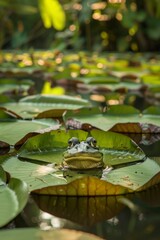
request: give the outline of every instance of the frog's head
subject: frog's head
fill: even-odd
[[[97,143],[95,139],[92,137],[88,137],[85,141],[81,141],[81,143],[78,138],[74,137],[72,137],[68,142],[68,146],[67,151],[64,152],[63,166],[67,168],[76,169],[86,169],[99,168],[103,167],[103,155],[100,151],[99,153],[99,148],[97,147]]]

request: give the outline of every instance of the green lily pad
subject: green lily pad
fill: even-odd
[[[123,116],[127,115],[125,116],[130,115],[138,115],[140,113],[139,110],[131,106],[127,105],[111,105],[113,106],[109,106],[108,111],[107,110],[106,114],[110,115],[114,116],[113,115]]]
[[[79,130],[71,130],[67,131],[61,130],[52,131],[47,133],[41,134],[31,138],[20,148],[19,153],[20,158],[36,160],[53,163],[60,164],[62,161],[63,153],[66,149],[68,144],[68,140],[72,137],[78,137],[80,141],[85,140],[89,136],[93,136],[97,141],[99,147],[104,156],[104,161],[105,165],[115,165],[130,162],[136,161],[143,160],[145,156],[142,150],[129,138],[125,136],[116,133],[100,131],[101,130],[93,130],[89,133]]]
[[[155,178],[155,180],[158,184],[160,181],[160,168],[158,164],[154,161],[148,158],[145,161],[140,163],[128,166],[123,167],[115,170],[105,174],[105,170],[102,178],[102,179],[115,185],[120,185],[132,190],[135,191],[143,190],[143,187],[145,190],[145,184],[146,184],[152,179],[151,183],[150,181],[150,185],[151,187],[154,183],[153,179]]]
[[[26,204],[28,199],[28,188],[26,183],[21,181],[21,180],[15,178],[11,178],[8,185],[6,182],[3,182],[3,186],[1,183],[0,188],[0,199],[1,203],[0,208],[1,215],[0,216],[0,225],[1,227],[5,225],[17,216],[22,210]],[[0,176],[1,178],[1,174],[0,172]]]
[[[12,102],[14,100],[10,100],[12,99],[7,96],[3,94],[0,94],[0,103]]]
[[[160,84],[160,80],[159,82],[160,78],[160,75],[158,74],[149,74],[141,76],[142,79],[145,84],[153,85],[157,85]]]
[[[104,170],[101,178],[93,176],[85,176],[77,177],[76,175],[71,177],[65,185],[53,186],[47,187],[33,191],[38,194],[52,195],[71,196],[90,196],[117,195],[129,193],[142,191],[160,182],[160,169],[159,165],[152,160],[148,159],[142,163],[126,167],[123,167],[118,169],[114,169],[110,171],[107,169]]]
[[[86,124],[99,128],[103,130],[107,130],[111,129],[114,125],[120,122],[120,123],[124,123],[128,122],[128,117],[130,122],[137,122],[140,112],[136,109],[130,106],[126,106],[122,105],[122,106],[117,105],[115,106],[110,106],[109,110],[106,112],[102,113],[102,112],[95,109],[83,109],[76,112],[71,111],[67,111],[67,113],[64,117],[64,120],[68,122],[67,123],[68,127],[70,127],[70,121],[72,125],[72,122],[69,120],[72,119],[78,121],[82,126]],[[73,117],[74,115],[74,119]]]
[[[53,166],[40,165],[39,162],[35,163],[28,162],[24,161],[20,161],[17,157],[13,157],[9,158],[6,158],[2,165],[5,170],[6,171],[10,173],[11,177],[20,179],[21,180],[27,183],[30,192],[31,191],[48,186],[50,186],[56,184],[56,185],[65,184],[66,180],[62,177],[62,173],[56,170],[55,170]]]
[[[110,84],[110,83],[114,84],[119,82],[120,80],[118,77],[110,75],[103,76],[99,75],[101,76],[96,77],[98,76],[94,77],[89,77],[77,78],[87,84],[106,84],[104,83]]]
[[[7,180],[7,176],[6,173],[0,165],[0,187],[4,185],[5,184]]]
[[[160,126],[160,117],[158,107],[150,107],[149,110],[144,111],[142,115],[139,110],[136,109],[131,106],[123,105],[114,105],[109,107],[109,108],[106,112],[102,113],[103,112],[93,109],[82,109],[78,111],[75,112],[71,111],[67,111],[66,115],[64,115],[64,121],[65,121],[68,128],[78,128],[82,129],[89,128],[95,127],[99,129],[106,130],[113,130],[114,126],[118,124],[121,124],[121,132],[143,132],[143,128],[141,126],[146,124],[148,123],[152,124],[156,126]],[[133,127],[128,128],[128,124],[129,124],[133,123]],[[136,123],[136,128],[134,129],[135,125]]]
[[[49,230],[47,231],[39,230],[35,228],[30,228],[26,229],[20,228],[22,229],[6,230],[2,230],[0,233],[0,238],[4,240],[21,240],[23,235],[23,240],[29,240],[27,239],[34,240],[38,240],[43,239],[47,240],[56,239],[60,240],[67,239],[78,240],[78,239],[93,240],[101,240],[103,239],[99,237],[89,233],[85,233],[81,231],[69,230],[70,229]],[[69,239],[68,237],[66,238],[66,236],[69,236]]]
[[[42,118],[45,118],[47,114],[45,116],[45,112],[46,112],[53,110],[53,111],[52,115],[50,112],[49,117],[56,117],[55,112],[59,110],[73,109],[77,109],[85,106],[89,106],[90,105],[88,101],[82,99],[74,98],[76,97],[64,96],[60,96],[40,95],[36,95],[34,96],[30,96],[22,99],[17,103],[9,103],[1,104],[0,106],[9,110],[16,113],[20,118],[28,119],[29,118],[34,118],[38,117],[39,114],[43,114],[41,113],[44,112],[43,116],[41,115]]]
[[[18,160],[16,156],[2,162],[2,164],[5,170],[9,172],[11,176],[21,179],[27,183],[31,191],[41,194],[62,195],[76,195],[80,196],[101,195],[115,195],[124,194],[130,192],[139,191],[147,188],[159,182],[160,166],[154,161],[149,159],[145,160],[145,156],[142,150],[133,142],[128,137],[115,133],[95,130],[91,131],[90,136],[96,138],[99,146],[104,155],[104,161],[106,168],[102,169],[86,170],[82,171],[64,170],[61,166],[63,159],[63,152],[66,148],[68,139],[72,136],[77,136],[80,140],[84,139],[88,136],[88,132],[71,130],[67,132],[58,130],[42,134],[31,138],[23,145],[19,151],[19,157],[30,160],[34,160],[34,163]],[[46,166],[38,161],[50,162],[51,164]],[[108,168],[108,165],[112,165],[113,168]]]
[[[153,115],[153,118],[155,114],[158,118],[158,115],[160,119],[160,110],[159,106],[150,106],[150,107],[144,110],[143,113],[144,115],[148,116],[148,114],[151,118]]]
[[[29,80],[24,80],[8,79],[1,79],[0,82],[0,93],[3,93],[12,91],[16,91],[27,92],[32,85],[33,87],[33,81]]]
[[[54,121],[37,121],[17,120],[9,120],[4,122],[0,122],[0,141],[8,143],[10,145],[14,145],[21,140],[21,144],[22,143],[30,136],[26,137],[27,134],[31,135],[31,133],[36,135],[37,134],[41,132],[45,129],[49,127],[55,128],[59,128],[59,125]]]

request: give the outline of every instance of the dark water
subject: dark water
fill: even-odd
[[[47,196],[32,195],[27,205],[22,213],[16,219],[14,223],[16,227],[30,227],[37,226],[42,229],[59,228],[64,228],[80,230],[92,233],[108,240],[121,239],[143,239],[156,240],[160,239],[160,184],[139,193],[118,196],[100,197],[69,197]],[[160,141],[156,141],[155,143],[148,145],[141,144],[142,149],[144,150],[148,157],[154,157],[158,163],[159,162],[160,152]]]

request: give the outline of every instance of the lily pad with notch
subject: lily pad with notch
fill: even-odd
[[[18,179],[14,178],[9,178],[8,180],[7,174],[0,165],[0,199],[1,203],[0,208],[1,215],[0,216],[0,227],[4,226],[17,216],[22,210],[26,204],[28,199],[28,188],[26,183]]]
[[[70,109],[77,109],[81,108],[85,106],[90,106],[90,103],[86,100],[74,97],[66,96],[58,96],[42,95],[38,94],[40,95],[36,95],[23,98],[18,102],[16,103],[5,103],[0,105],[1,108],[11,111],[21,118],[25,119],[38,118],[42,117],[40,118],[53,117],[51,118],[57,117],[57,110],[58,112],[58,117],[62,116],[65,110]]]
[[[55,178],[54,187],[50,182],[48,187],[37,189],[34,191],[40,194],[63,195],[80,195],[84,196],[91,195],[89,196],[98,195],[113,195],[124,194],[129,192],[140,191],[152,186],[160,181],[160,167],[156,162],[146,157],[143,151],[129,138],[123,135],[111,132],[106,132],[98,130],[93,130],[89,133],[79,130],[71,130],[67,131],[61,130],[58,130],[38,135],[29,139],[19,150],[19,158],[25,160],[37,162],[39,161],[47,163],[47,162],[51,163],[54,170],[52,174]],[[68,173],[62,168],[63,154],[67,147],[68,140],[72,137],[78,137],[80,141],[85,140],[88,135],[92,136],[96,139],[100,151],[103,153],[105,166],[104,169],[95,169],[91,171],[86,170],[82,171],[76,170],[72,170]],[[60,176],[65,181],[61,184],[56,186],[56,177],[58,181]]]
[[[0,126],[0,141],[9,145],[17,145],[15,146],[21,145],[30,137],[49,130],[54,129],[58,129],[60,126],[56,121],[52,120],[35,120],[31,121],[25,120],[9,120],[9,119],[5,121],[1,121]]]

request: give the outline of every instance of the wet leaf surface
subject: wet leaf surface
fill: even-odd
[[[16,103],[9,103],[1,104],[1,108],[2,107],[9,110],[9,111],[16,112],[14,113],[22,118],[26,119],[29,119],[39,117],[39,114],[43,112],[42,118],[46,117],[48,113],[49,110],[50,112],[49,117],[56,117],[57,113],[56,113],[55,109],[59,110],[63,110],[61,114],[63,114],[64,110],[69,109],[77,109],[89,105],[89,102],[88,102],[84,100],[67,96],[48,96],[38,95],[34,96],[27,97]],[[52,111],[53,108],[53,113]]]
[[[20,180],[15,178],[11,178],[9,179],[9,183],[7,184],[6,180],[6,175],[2,168],[0,168],[0,196],[1,200],[0,213],[1,211],[0,220],[0,225],[1,227],[5,225],[17,216],[23,209],[27,202],[28,198],[28,188],[26,183]]]
[[[56,122],[52,120],[52,121],[43,121],[37,121],[17,120],[10,120],[12,121],[7,120],[9,121],[4,121],[0,123],[0,140],[3,142],[5,142],[10,145],[15,145],[17,142],[17,145],[24,142],[29,137],[40,133],[46,129],[47,132],[48,127],[54,126],[53,127],[53,129],[59,128],[59,124]]]
[[[52,230],[44,231],[32,228],[26,229],[25,229],[21,228],[23,229],[18,229],[7,231],[3,230],[2,232],[1,230],[0,237],[3,238],[5,240],[21,240],[23,234],[23,239],[26,240],[30,239],[37,240],[43,239],[48,240],[56,239],[63,240],[63,239],[70,240],[70,239],[75,240],[101,240],[103,239],[99,237],[92,234],[81,232],[83,231],[69,230],[70,229]]]
[[[146,161],[139,166],[136,165],[113,170],[109,171],[104,169],[102,176],[100,179],[96,177],[92,176],[88,176],[79,178],[79,179],[73,180],[73,175],[71,179],[68,177],[70,181],[67,185],[54,186],[42,188],[38,190],[33,191],[38,194],[52,195],[69,196],[88,196],[119,195],[129,193],[136,191],[141,191],[147,189],[147,188],[159,183],[160,179],[160,169],[158,164],[148,158]],[[150,171],[150,167],[153,167],[152,171]]]
[[[143,160],[145,156],[139,147],[127,137],[114,133],[110,132],[106,132],[98,130],[93,130],[89,133],[79,130],[71,130],[67,131],[61,130],[56,130],[58,131],[53,131],[36,136],[28,140],[25,145],[23,145],[19,151],[19,156],[20,158],[36,160],[54,163],[58,164],[58,163],[62,161],[63,153],[66,149],[68,145],[68,141],[72,136],[77,137],[80,141],[84,140],[89,136],[93,136],[96,140],[101,152],[104,154],[104,161],[106,165],[113,165],[125,163],[134,161]]]
[[[125,136],[110,132],[105,132],[97,130],[92,130],[90,135],[97,139],[97,142],[104,157],[105,169],[81,170],[82,171],[74,170],[66,170],[62,168],[63,154],[67,146],[68,139],[72,136],[77,136],[81,141],[87,138],[88,132],[71,130],[67,132],[65,131],[56,130],[46,133],[40,134],[29,139],[19,150],[19,158],[24,160],[24,161],[18,160],[15,156],[2,163],[4,169],[10,173],[12,177],[18,178],[28,183],[30,190],[35,190],[35,193],[56,195],[83,196],[106,195],[117,195],[135,191],[139,191],[147,188],[159,182],[159,171],[160,173],[159,165],[154,161],[150,159],[146,159],[145,155],[141,149],[129,138]],[[27,160],[34,160],[33,163],[25,161]],[[46,162],[51,163],[46,167]],[[108,166],[112,166],[113,168],[108,168]],[[45,165],[41,163],[45,161]]]
[[[90,54],[84,52],[74,53],[64,53],[60,51],[37,51],[29,53],[16,53],[2,52],[0,75],[0,158],[1,165],[0,172],[1,201],[2,215],[0,221],[2,226],[10,221],[23,209],[28,197],[28,192],[34,192],[35,199],[37,199],[39,207],[43,210],[74,221],[73,211],[79,218],[79,223],[92,224],[97,221],[103,220],[103,216],[110,218],[121,211],[124,206],[119,201],[120,194],[132,193],[139,194],[140,192],[145,195],[148,189],[153,190],[160,181],[159,145],[160,121],[160,105],[159,55],[147,54],[118,54],[109,53],[100,56],[98,53]],[[63,169],[62,165],[64,152],[68,144],[68,139],[73,136],[77,137],[81,140],[85,140],[87,136],[93,136],[97,141],[100,150],[103,154],[104,169],[79,170]],[[52,233],[40,233],[40,238],[52,239]],[[73,234],[73,239],[85,239],[83,234],[78,237]],[[22,236],[21,232],[15,231],[16,239]],[[31,229],[29,239],[36,233]],[[78,206],[73,196],[79,199]],[[88,222],[85,214],[90,215]],[[68,198],[72,198],[70,207]],[[27,233],[22,231],[24,236],[28,237]],[[91,196],[86,201],[84,196]],[[95,201],[95,196],[102,196]],[[53,235],[58,239],[61,235]],[[81,213],[76,212],[81,207]],[[58,198],[64,199],[58,201]]]
[[[28,90],[35,84],[30,80],[24,80],[20,81],[15,79],[8,79],[2,78],[0,81],[0,94],[5,93],[9,94],[7,95],[13,95],[14,97],[14,93],[17,94],[22,95],[20,96],[26,95]]]
[[[68,128],[75,128],[85,129],[87,123],[89,123],[88,130],[96,127],[97,128],[107,131],[108,130],[115,131],[123,133],[159,133],[160,129],[159,130],[160,124],[159,125],[160,116],[158,112],[158,107],[152,107],[147,110],[147,109],[141,114],[138,110],[130,106],[123,106],[117,105],[115,106],[110,106],[110,107],[106,112],[102,112],[97,110],[88,109],[76,111],[67,111],[67,113],[64,117],[65,120],[67,124]],[[73,115],[74,113],[74,118],[72,117]]]

